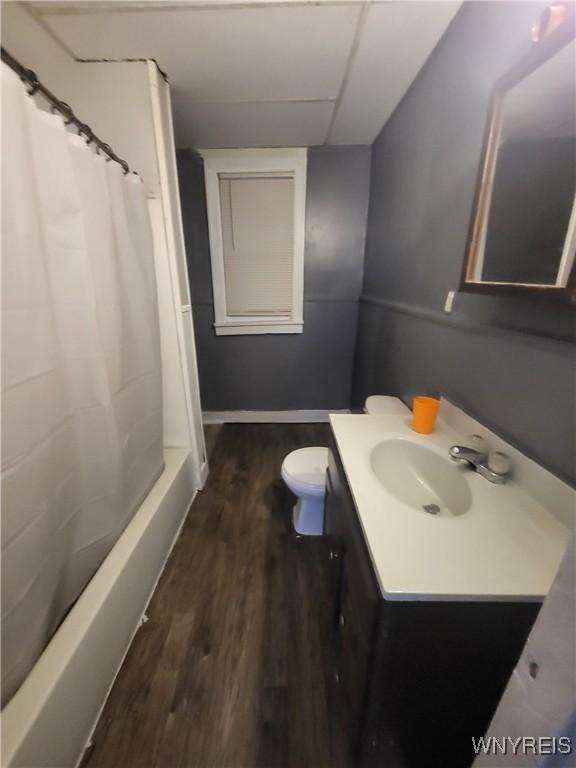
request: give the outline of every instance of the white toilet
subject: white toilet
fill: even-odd
[[[288,487],[298,498],[293,511],[293,521],[295,532],[304,535],[319,535],[323,534],[324,508],[324,502],[328,456],[328,449],[324,447],[309,447],[293,451],[284,459],[281,472],[283,479]]]
[[[298,498],[293,511],[293,521],[295,532],[304,535],[323,535],[324,502],[328,456],[328,449],[324,447],[309,447],[292,451],[284,460],[281,469],[282,477],[287,486]],[[369,396],[365,403],[365,413],[375,415],[410,414],[409,408],[398,398],[391,396]]]
[[[374,396],[368,396],[365,402],[365,413],[373,415],[406,415],[410,414],[410,410],[399,398],[392,396]]]

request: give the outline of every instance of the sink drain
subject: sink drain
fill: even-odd
[[[423,510],[428,513],[434,515],[436,515],[440,513],[440,507],[436,504],[433,503],[429,504],[423,505]]]

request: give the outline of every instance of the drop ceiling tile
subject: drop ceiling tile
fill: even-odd
[[[361,4],[367,0],[36,0],[32,1],[22,0],[26,5],[31,7],[40,15],[72,14],[115,11],[126,11],[139,12],[143,10],[160,10],[189,8],[196,9],[200,8],[209,9],[232,6],[263,6],[286,5],[316,5],[320,3]]]
[[[368,6],[357,49],[338,110],[328,139],[329,144],[370,144],[378,134],[438,42],[460,6],[461,2],[425,2],[377,2]]]
[[[174,104],[174,119],[177,148],[203,148],[301,146],[309,146],[323,144],[329,126],[334,106],[334,102],[279,102],[228,104],[198,104],[179,101]]]
[[[176,93],[199,102],[278,100],[329,99],[338,95],[353,42],[361,5],[356,2],[349,4],[329,4],[234,7],[208,9],[169,7],[156,7],[152,10],[115,8],[111,11],[90,10],[91,3],[86,3],[86,12],[80,12],[76,2],[70,12],[44,13],[43,18],[54,32],[79,58],[155,58],[166,72]]]

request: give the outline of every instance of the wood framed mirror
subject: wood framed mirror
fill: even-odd
[[[549,31],[545,30],[526,56],[495,84],[490,107],[461,284],[461,291],[537,296],[576,302],[576,54],[574,9],[564,4],[549,7],[562,9],[561,20]]]

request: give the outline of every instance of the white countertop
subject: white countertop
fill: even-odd
[[[463,437],[439,417],[435,433],[428,435],[417,435],[410,429],[411,413],[405,415],[330,415],[330,421],[382,594],[388,600],[509,600],[518,601],[541,600],[548,592],[555,576],[569,537],[569,529],[540,503],[530,496],[511,479],[504,485],[494,485],[467,467],[460,465],[472,492],[473,501],[469,512],[455,517],[437,517],[415,510],[389,494],[379,483],[370,466],[370,452],[380,441],[408,437],[448,458],[449,446],[463,442]]]

